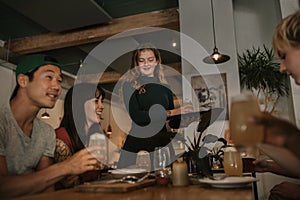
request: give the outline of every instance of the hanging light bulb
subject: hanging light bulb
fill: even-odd
[[[230,58],[229,56],[219,53],[218,48],[215,47],[213,50],[213,53],[209,56],[203,59],[204,62],[210,64],[216,64],[223,63],[229,60]]]
[[[83,63],[81,59],[79,62],[79,67],[82,68],[83,67]]]
[[[106,134],[109,138],[112,133],[112,128],[110,124],[110,110],[109,113],[109,124],[106,130]]]
[[[50,116],[47,112],[45,108],[45,111],[41,116],[42,119],[50,119]]]
[[[112,129],[110,123],[107,128],[106,134],[108,135],[108,136],[112,134]]]
[[[229,60],[231,58],[227,55],[221,54],[216,46],[216,37],[215,32],[214,15],[213,3],[212,1],[214,0],[211,0],[212,19],[213,37],[214,42],[214,46],[213,53],[211,55],[204,58],[203,61],[204,62],[208,64],[218,64],[223,63]]]
[[[174,47],[178,46],[177,45],[177,44],[174,40],[172,43],[173,48]]]

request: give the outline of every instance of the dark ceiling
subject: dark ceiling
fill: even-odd
[[[178,0],[152,0],[148,1],[142,0],[53,0],[49,1],[41,0],[0,0],[0,39],[7,43],[11,40],[44,34],[52,32],[62,32],[72,30],[80,29],[101,24],[104,25],[115,19],[137,14],[174,8],[178,8]],[[76,46],[42,52],[53,56],[62,63],[64,71],[74,75],[78,72],[80,61],[84,60],[87,55],[99,42]],[[165,63],[171,63],[178,62],[180,58],[164,52]],[[6,57],[8,61],[16,64],[22,56],[16,58],[8,54]]]

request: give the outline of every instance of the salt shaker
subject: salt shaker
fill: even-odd
[[[173,186],[184,186],[188,185],[189,181],[188,180],[188,171],[186,162],[182,159],[184,158],[178,158],[176,162],[173,163],[172,168],[172,180]]]

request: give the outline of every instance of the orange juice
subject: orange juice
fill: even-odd
[[[257,116],[261,115],[257,100],[255,96],[251,94],[242,94],[232,98],[230,117],[229,124],[230,128],[230,132],[231,138],[234,144],[238,146],[254,146],[259,143],[263,141],[263,127],[256,125],[249,121],[251,116]]]

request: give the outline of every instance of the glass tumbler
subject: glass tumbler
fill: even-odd
[[[243,171],[243,167],[242,158],[240,152],[234,147],[226,147],[224,153],[224,160],[223,162],[225,174],[228,176],[242,176]]]
[[[167,147],[156,147],[154,153],[154,167],[156,179],[157,183],[161,185],[167,185],[170,181],[171,170],[170,165],[170,155],[169,148]]]
[[[142,150],[138,152],[136,160],[136,167],[138,168],[147,170],[147,172],[150,172],[151,168],[151,163],[150,156],[149,152],[145,151],[146,150]]]
[[[106,138],[104,134],[96,133],[95,133],[90,136],[88,146],[90,147],[97,146],[98,148],[92,152],[91,152],[95,157],[98,161],[104,164],[107,164],[107,157],[108,159],[107,152],[107,142]]]

